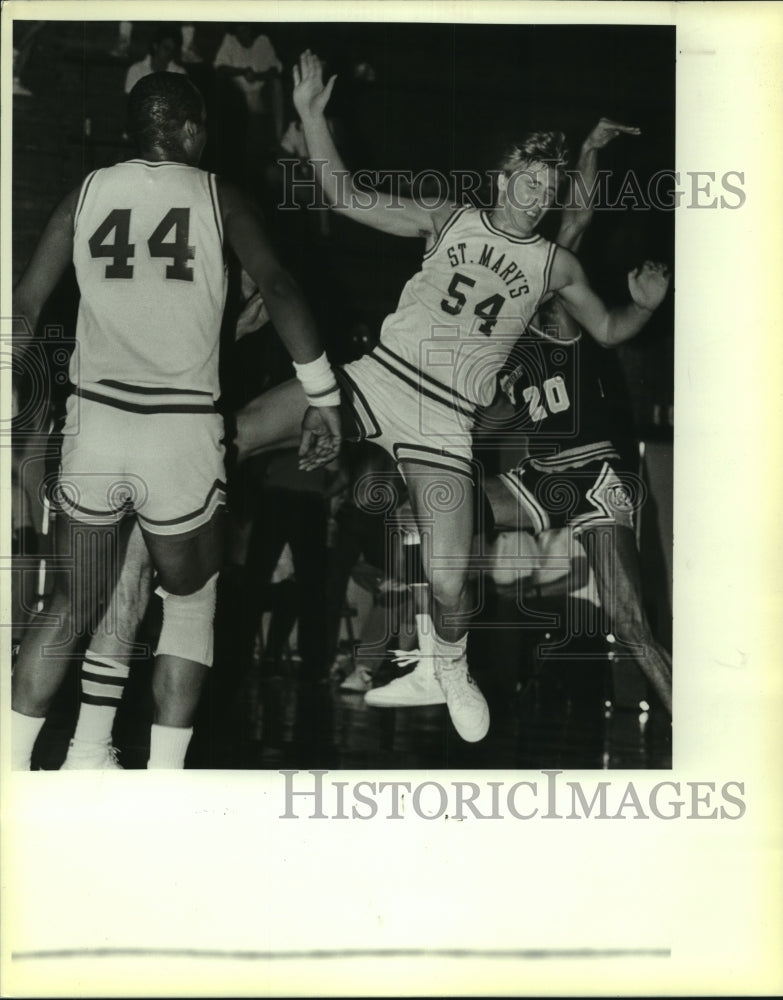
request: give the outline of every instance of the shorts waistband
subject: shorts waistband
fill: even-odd
[[[217,413],[212,394],[208,391],[152,386],[140,386],[112,380],[103,380],[75,386],[74,395],[128,412],[145,414],[166,413]]]

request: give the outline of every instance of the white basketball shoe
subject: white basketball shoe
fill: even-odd
[[[410,707],[446,704],[444,692],[435,675],[433,656],[423,656],[419,650],[408,651],[396,650],[393,657],[398,666],[405,666],[418,661],[417,665],[413,671],[382,686],[365,693],[365,703],[374,707]]]
[[[104,743],[90,743],[82,741],[71,740],[66,758],[60,769],[65,770],[85,769],[102,770],[123,769],[118,760],[118,751],[111,744],[109,740]]]
[[[460,737],[467,742],[477,742],[484,738],[489,730],[490,714],[486,700],[469,672],[467,659],[464,653],[456,659],[439,656],[435,657],[434,676],[442,690],[452,723]]]

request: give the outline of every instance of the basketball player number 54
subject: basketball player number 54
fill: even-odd
[[[505,301],[505,297],[497,293],[477,303],[474,308],[474,314],[485,321],[477,327],[482,334],[490,336],[495,325],[500,311]],[[456,315],[461,312],[467,301],[465,294],[459,289],[460,283],[472,288],[475,284],[474,280],[456,271],[452,277],[448,290],[448,294],[454,301],[443,299],[440,304],[442,309],[451,315]]]

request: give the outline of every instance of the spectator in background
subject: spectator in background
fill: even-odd
[[[181,62],[195,64],[202,62],[202,58],[195,45],[195,25],[191,23],[185,23],[178,30],[178,37],[181,30]],[[133,22],[121,21],[118,26],[118,33],[117,42],[110,52],[111,57],[123,59],[129,56],[133,29]]]
[[[32,91],[23,83],[21,78],[34,49],[41,29],[46,25],[46,21],[28,21],[24,27],[19,27],[18,37],[14,37],[13,58],[13,96],[32,97]]]
[[[180,55],[181,43],[180,27],[172,24],[159,24],[155,30],[150,45],[150,52],[146,58],[131,65],[127,72],[125,83],[125,93],[129,94],[137,82],[144,77],[156,72],[171,72],[185,74],[185,69],[176,61]]]
[[[268,37],[260,32],[259,26],[251,23],[239,23],[228,29],[213,62],[219,75],[227,79],[242,95],[245,109],[244,134],[238,150],[242,180],[251,191],[262,183],[265,165],[270,161],[282,135],[283,127],[283,106],[280,76],[282,65]]]

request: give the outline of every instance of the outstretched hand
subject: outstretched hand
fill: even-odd
[[[667,292],[670,282],[670,274],[667,266],[657,262],[645,261],[642,266],[628,273],[628,286],[633,300],[637,306],[652,312],[661,304]]]
[[[294,82],[293,101],[296,109],[302,119],[312,115],[322,114],[329,99],[337,76],[332,76],[324,86],[323,81],[323,65],[321,60],[307,48],[300,57],[299,64],[293,66],[293,78]]]
[[[622,125],[607,118],[601,118],[598,123],[588,135],[583,144],[583,148],[587,150],[594,149],[601,149],[608,145],[612,140],[621,134],[640,135],[641,131],[638,127]]]
[[[305,471],[311,471],[329,463],[338,456],[341,440],[340,409],[336,407],[308,407],[302,423],[302,432],[299,450],[299,468]]]

